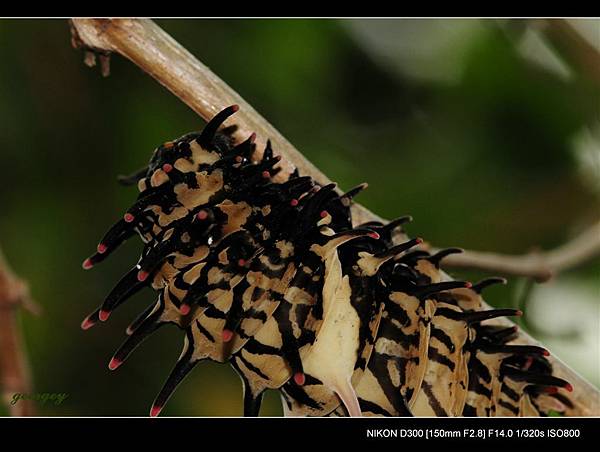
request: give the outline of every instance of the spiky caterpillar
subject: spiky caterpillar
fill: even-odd
[[[409,216],[384,224],[373,221],[353,228],[350,207],[352,198],[367,185],[361,185],[340,196],[333,184],[322,186],[296,172],[276,181],[278,159],[269,144],[256,162],[254,136],[235,146],[229,129],[218,130],[224,121],[238,109],[236,105],[219,112],[203,129],[157,147],[147,167],[121,181],[126,184],[137,184],[141,195],[102,239],[95,254],[83,262],[86,270],[105,259],[124,241],[138,233],[145,245],[138,263],[115,286],[102,305],[82,322],[84,330],[103,320],[132,295],[148,285],[158,292],[158,299],[127,328],[128,336],[108,365],[114,371],[147,336],[163,325],[174,324],[184,331],[183,352],[151,408],[151,415],[157,415],[181,380],[203,359],[230,363],[244,383],[244,415],[257,416],[265,389],[279,389],[287,415],[333,416],[382,415],[484,416],[545,415],[552,410],[568,414],[572,404],[559,388],[571,390],[570,384],[554,375],[541,347],[509,344],[517,330],[491,325],[486,320],[520,313],[514,309],[483,310],[480,291],[502,278],[491,278],[476,284],[445,279],[439,265],[444,256],[461,250],[449,249],[433,254],[415,248],[422,239],[404,240],[401,228]]]

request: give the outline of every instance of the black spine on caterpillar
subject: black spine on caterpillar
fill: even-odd
[[[145,168],[119,180],[127,185],[136,184],[141,194],[120,220],[109,229],[83,267],[88,270],[114,252],[126,240],[137,234],[145,245],[137,264],[119,281],[100,307],[82,321],[84,330],[107,318],[133,294],[148,286],[158,292],[157,301],[148,306],[127,328],[127,337],[108,365],[116,370],[143,341],[161,326],[172,323],[184,331],[184,350],[151,408],[151,415],[157,416],[179,383],[203,359],[230,363],[244,383],[244,415],[257,416],[265,389],[281,390],[287,414],[325,416],[356,415],[546,415],[552,410],[567,412],[573,405],[558,388],[572,389],[567,382],[553,375],[544,348],[510,344],[516,330],[491,325],[484,321],[506,315],[519,315],[515,310],[483,310],[480,294],[485,287],[503,280],[494,278],[475,284],[450,280],[439,270],[443,258],[461,249],[451,248],[433,255],[417,247],[422,239],[406,240],[398,231],[411,217],[402,217],[388,223],[371,222],[353,227],[350,207],[354,196],[367,187],[364,183],[340,195],[333,184],[322,186],[297,172],[283,176],[269,142],[260,158],[255,158],[255,135],[234,146],[231,127],[219,131],[224,121],[239,109],[232,105],[215,116],[203,130],[160,145]]]

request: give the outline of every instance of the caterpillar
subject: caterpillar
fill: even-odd
[[[138,234],[144,245],[139,261],[119,280],[100,306],[82,321],[84,331],[105,320],[132,295],[149,286],[157,292],[157,298],[126,329],[127,336],[110,361],[109,368],[115,371],[146,338],[163,325],[173,324],[184,332],[183,351],[151,407],[150,416],[157,416],[180,382],[202,360],[229,363],[243,380],[244,416],[258,416],[263,393],[270,388],[280,392],[285,416],[545,416],[554,411],[566,415],[574,405],[565,392],[573,391],[570,383],[553,375],[547,351],[539,346],[513,344],[517,327],[502,327],[487,320],[522,314],[514,309],[483,309],[481,293],[489,285],[505,282],[502,278],[489,278],[475,284],[450,279],[439,269],[445,256],[462,251],[452,247],[433,254],[420,248],[421,238],[408,239],[403,227],[412,218],[405,216],[386,223],[374,221],[354,226],[350,209],[353,198],[366,187],[364,183],[340,195],[335,184],[322,185],[297,171],[283,176],[269,141],[260,158],[256,157],[255,133],[237,145],[233,137],[235,126],[221,127],[240,108],[234,104],[215,115],[203,129],[157,146],[146,168],[119,180],[126,185],[137,185],[140,192],[135,202],[102,238],[95,253],[83,262],[83,269],[90,269],[113,253],[124,241]]]

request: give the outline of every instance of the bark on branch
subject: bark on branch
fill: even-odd
[[[283,157],[282,166],[289,171],[298,168],[302,174],[311,176],[320,183],[326,183],[330,180],[311,163],[266,120],[261,116],[231,88],[151,20],[143,19],[75,19],[71,21],[74,45],[87,51],[93,51],[105,57],[109,53],[114,52],[126,57],[171,91],[193,110],[206,120],[228,105],[237,104],[242,108],[234,117],[241,139],[256,131],[258,148],[262,149],[267,138],[271,139],[275,151]],[[558,359],[550,357],[557,374],[571,382],[575,388],[572,397],[577,405],[573,415],[600,415],[600,392]],[[352,208],[356,223],[383,219],[356,203]],[[521,333],[519,339],[523,343],[537,344],[527,333]],[[508,319],[499,322],[514,325]],[[89,56],[85,62],[91,63]],[[105,60],[103,71],[107,68]]]
[[[478,269],[498,273],[502,275],[523,276],[542,282],[546,281],[563,271],[574,268],[600,255],[600,222],[597,222],[572,240],[553,250],[545,252],[533,252],[522,255],[506,255],[495,253],[468,250],[461,254],[451,255],[444,259],[444,265],[449,267],[460,268]]]

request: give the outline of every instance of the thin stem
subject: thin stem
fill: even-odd
[[[600,220],[572,240],[550,251],[544,252],[536,252],[523,255],[507,255],[496,253],[467,250],[463,253],[451,255],[444,259],[444,265],[448,267],[459,268],[477,269],[506,275],[521,276],[534,279],[539,282],[545,281],[562,272],[576,267],[600,255]]]

